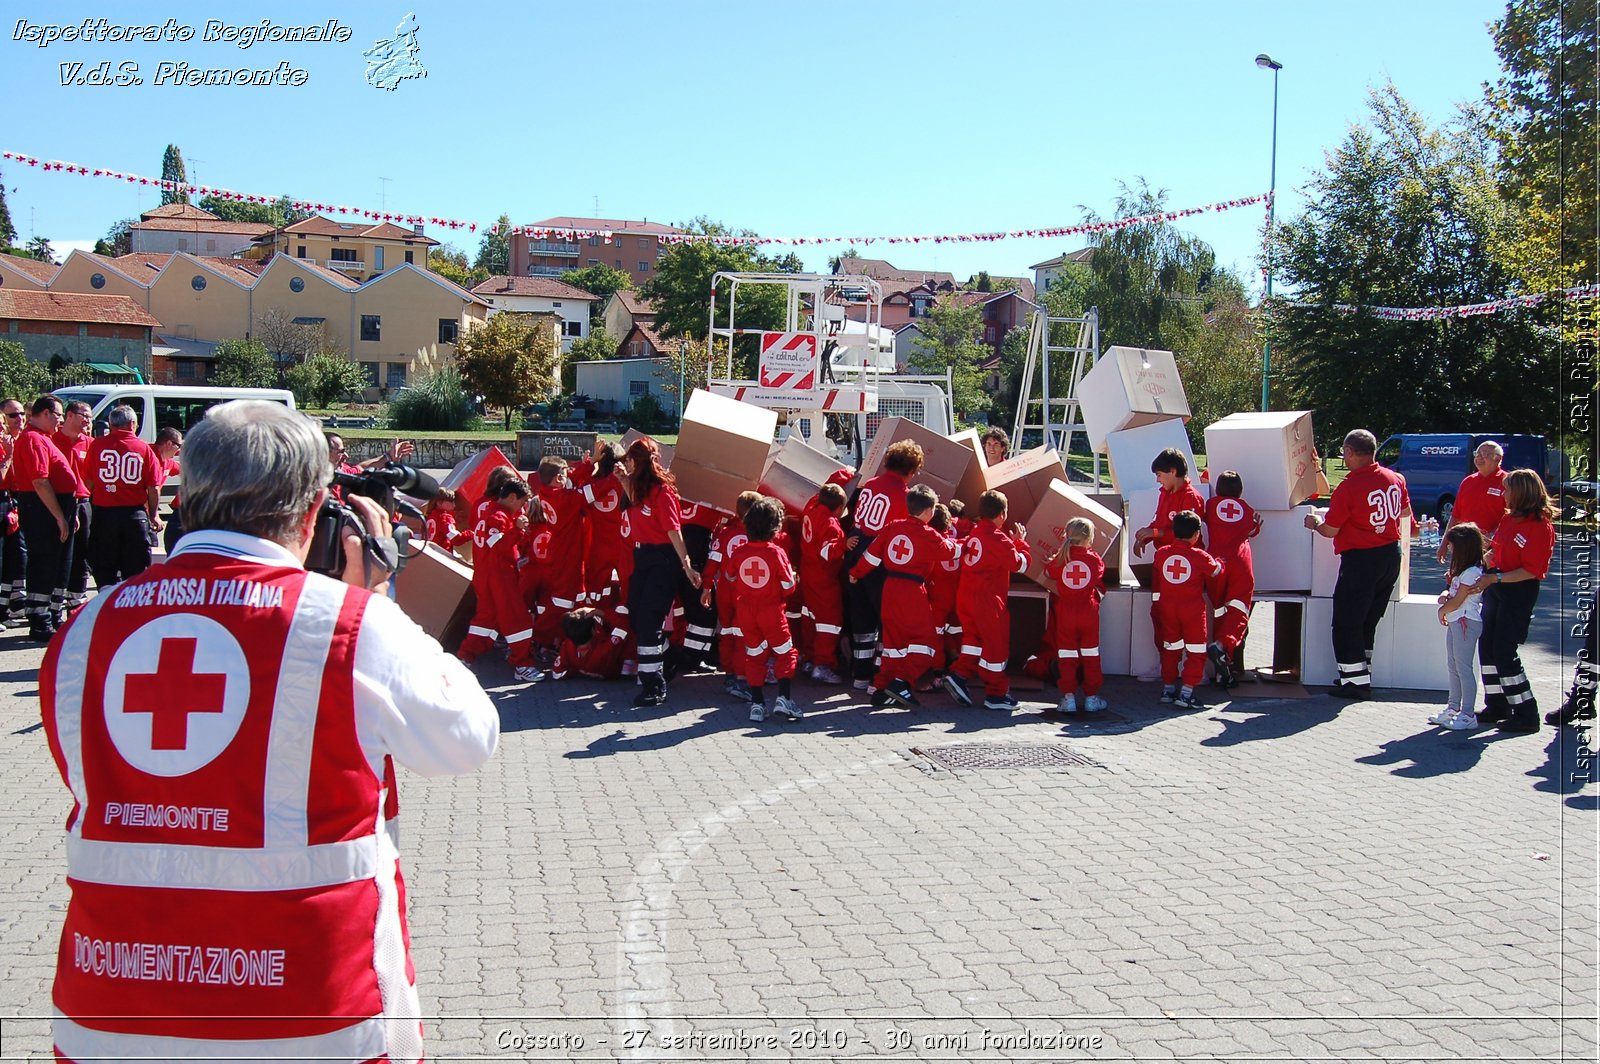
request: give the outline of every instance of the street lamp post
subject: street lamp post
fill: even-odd
[[[1273,74],[1273,105],[1271,157],[1267,227],[1266,268],[1264,335],[1261,404],[1262,412],[1269,409],[1272,309],[1270,305],[1273,288],[1273,242],[1275,210],[1276,151],[1278,99],[1278,74],[1283,65],[1264,52],[1256,57],[1255,62],[1258,67],[1271,70]]]

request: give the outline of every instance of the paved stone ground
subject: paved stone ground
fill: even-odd
[[[1290,1060],[1596,1060],[1596,791],[1570,778],[1584,769],[1573,729],[1522,737],[1440,732],[1424,723],[1437,698],[1400,691],[1355,706],[1327,698],[1235,701],[1205,712],[1173,715],[1155,704],[1156,686],[1120,677],[1107,685],[1116,721],[1047,717],[1044,694],[1009,719],[930,696],[925,711],[868,710],[849,694],[796,682],[811,711],[794,725],[752,725],[709,675],[675,681],[668,707],[630,711],[631,685],[577,682],[514,688],[503,664],[481,670],[503,712],[503,746],[486,770],[460,780],[402,780],[412,930],[433,1060]],[[44,1016],[65,895],[60,827],[68,807],[36,720],[36,649],[0,635],[0,846],[0,958],[5,966],[0,1058],[41,1060],[49,1047]],[[947,772],[915,751],[973,742],[1063,745],[1091,765]],[[1541,703],[1556,705],[1566,684],[1549,617],[1527,655]]]

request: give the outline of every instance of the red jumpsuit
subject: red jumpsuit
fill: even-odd
[[[635,656],[634,642],[623,621],[623,617],[614,610],[606,610],[594,618],[594,630],[589,640],[580,646],[563,633],[557,660],[552,671],[552,678],[560,680],[573,673],[599,679],[614,679],[620,676],[623,662]]]
[[[496,607],[492,592],[488,588],[490,569],[486,559],[489,516],[498,508],[494,500],[485,498],[474,504],[470,536],[473,545],[472,558],[473,567],[472,586],[475,597],[475,610],[468,629],[468,639],[474,636],[484,637],[491,646],[500,633],[496,626]]]
[[[787,552],[779,542],[750,540],[741,534],[741,543],[728,554],[722,566],[724,581],[721,590],[733,590],[727,597],[735,599],[735,623],[740,633],[743,675],[753,690],[765,682],[769,655],[774,661],[774,675],[778,680],[793,677],[798,657],[785,611],[785,601],[797,584]]]
[[[718,632],[718,659],[725,673],[731,676],[741,675],[744,668],[742,634],[736,615],[736,606],[740,591],[732,585],[733,573],[725,570],[725,561],[748,541],[741,518],[727,517],[713,532],[707,564],[702,574],[702,588],[713,588]]]
[[[1011,574],[1026,572],[1032,556],[1027,544],[986,520],[979,522],[960,547],[961,570],[959,595],[955,601],[962,632],[961,655],[952,671],[966,680],[981,672],[986,697],[1002,697],[1009,693],[1009,678],[1006,672],[1010,654],[1010,627],[1008,597]]]
[[[1208,501],[1205,517],[1208,550],[1223,566],[1223,572],[1207,587],[1213,608],[1213,638],[1231,655],[1243,642],[1249,619],[1254,588],[1252,551],[1249,540],[1259,532],[1259,519],[1255,511],[1240,498],[1214,497]]]
[[[472,538],[470,530],[459,530],[456,521],[456,514],[455,510],[436,509],[428,517],[426,522],[427,540],[451,550]]]
[[[1207,656],[1207,622],[1204,592],[1206,581],[1221,572],[1221,565],[1209,554],[1188,542],[1178,541],[1160,548],[1156,553],[1152,616],[1155,638],[1159,648],[1163,683],[1169,687],[1179,682],[1181,658],[1183,686],[1192,688],[1203,680]]]
[[[1201,517],[1205,512],[1205,500],[1186,478],[1174,491],[1160,490],[1157,509],[1152,525],[1157,535],[1152,545],[1157,548],[1176,542],[1171,525],[1172,515],[1188,509]]]
[[[1100,629],[1099,606],[1104,594],[1103,582],[1105,567],[1103,558],[1089,546],[1071,546],[1066,558],[1051,560],[1045,567],[1045,575],[1056,583],[1054,634],[1059,671],[1058,688],[1064,694],[1074,693],[1078,690],[1080,670],[1084,695],[1098,694],[1104,682],[1100,656]]]
[[[859,581],[881,565],[885,575],[881,612],[882,626],[882,658],[873,686],[880,690],[896,679],[912,684],[935,663],[936,628],[926,586],[936,566],[957,556],[959,546],[923,522],[909,516],[886,525],[851,570],[851,576]]]
[[[562,617],[576,606],[583,589],[583,497],[575,490],[564,486],[540,485],[529,504],[542,510],[544,521],[529,525],[527,561],[520,574],[520,586],[524,602],[535,615],[535,639],[538,645],[553,648],[559,643]]]
[[[589,532],[584,563],[584,577],[587,602],[599,603],[611,587],[613,574],[624,587],[633,562],[631,544],[623,533],[624,495],[619,478],[614,473],[592,480],[582,485],[585,525]]]
[[[948,663],[952,665],[960,658],[962,651],[963,622],[957,613],[958,598],[964,581],[959,551],[963,538],[952,529],[944,535],[957,544],[958,554],[956,558],[943,562],[935,569],[929,584],[929,599],[938,638],[935,644],[936,654],[936,667],[941,667]]]
[[[843,593],[841,575],[846,536],[834,513],[814,498],[801,516],[801,554],[799,570],[803,614],[811,633],[808,655],[813,664],[837,670],[838,646],[844,618]]]
[[[479,560],[474,573],[483,572],[483,590],[487,595],[491,631],[505,634],[510,664],[514,667],[533,666],[533,619],[518,591],[517,574],[518,548],[526,544],[526,530],[518,527],[519,514],[514,514],[497,505],[492,505],[485,522],[484,549],[475,555]],[[473,625],[456,653],[463,661],[470,662],[493,647],[493,635],[480,630],[475,616]],[[484,614],[484,603],[480,600],[478,616]]]

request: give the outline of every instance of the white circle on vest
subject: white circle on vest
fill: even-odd
[[[975,566],[980,562],[983,555],[983,543],[976,536],[966,539],[963,559],[966,565]]]
[[[1224,498],[1219,501],[1216,512],[1221,519],[1230,523],[1235,523],[1243,519],[1244,513],[1243,506],[1234,498]]]
[[[739,576],[743,583],[753,589],[760,590],[767,585],[772,575],[766,562],[760,557],[753,556],[745,559],[742,563],[739,570]]]
[[[1192,574],[1192,568],[1190,562],[1182,556],[1173,556],[1168,558],[1164,566],[1163,571],[1170,583],[1181,584],[1186,582]]]
[[[906,564],[912,557],[914,552],[910,538],[904,534],[897,534],[889,543],[886,553],[888,559],[898,565]]]
[[[1061,580],[1064,587],[1074,590],[1082,590],[1088,586],[1093,572],[1086,562],[1079,560],[1073,560],[1064,567]]]
[[[243,721],[250,696],[250,671],[246,655],[235,637],[218,622],[195,614],[175,614],[152,620],[127,637],[113,655],[105,680],[103,710],[108,733],[119,754],[134,767],[151,775],[174,777],[189,774],[209,764],[229,746]]]

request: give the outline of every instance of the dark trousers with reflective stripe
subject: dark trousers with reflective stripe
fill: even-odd
[[[1347,550],[1341,556],[1340,568],[1332,599],[1332,643],[1341,683],[1370,687],[1371,679],[1368,659],[1374,646],[1376,630],[1386,610],[1401,569],[1400,545],[1396,543],[1377,547]]]
[[[85,497],[71,499],[69,504],[62,502],[70,520],[76,514],[75,527],[71,539],[71,550],[65,583],[66,601],[71,608],[81,604],[87,597],[89,573],[89,546],[92,522],[90,499]]]
[[[700,591],[694,588],[674,555],[673,564],[678,573],[679,585],[679,599],[683,608],[684,631],[682,635],[682,664],[688,665],[705,661],[715,662],[715,636],[718,615],[715,603],[706,607],[700,606]],[[699,525],[684,525],[681,530],[687,555],[696,571],[704,571],[709,554],[711,531]]]
[[[881,607],[886,576],[881,565],[855,583],[848,586],[848,615],[852,653],[851,674],[854,679],[873,679],[877,670],[875,662],[881,626]],[[847,569],[853,562],[847,558]]]
[[[35,492],[19,493],[19,509],[21,532],[28,546],[26,574],[27,608],[31,614],[43,615],[61,607],[59,601],[52,602],[53,597],[64,595],[71,556],[72,536],[62,542],[55,518]],[[74,512],[73,499],[70,495],[56,495],[62,513],[70,523]]]
[[[1484,590],[1482,604],[1483,628],[1479,648],[1486,706],[1492,710],[1507,712],[1524,721],[1537,722],[1537,705],[1517,650],[1527,638],[1531,619],[1540,588],[1540,581],[1530,580],[1507,584],[1495,584]]]
[[[629,587],[629,621],[636,639],[638,654],[638,671],[642,684],[651,689],[664,688],[663,661],[666,649],[663,628],[677,593],[682,569],[674,547],[669,544],[644,544],[635,547],[633,572]]]
[[[146,510],[141,506],[103,506],[94,508],[93,525],[89,541],[89,563],[97,588],[104,588],[147,570],[152,563],[151,529]]]
[[[6,612],[16,613],[23,610],[26,603],[26,576],[27,556],[26,541],[20,530],[20,513],[18,531],[4,534],[3,560],[0,564],[0,593],[4,595]],[[4,520],[7,511],[16,511],[19,505],[10,493],[5,493],[4,501],[0,505],[0,520]]]

